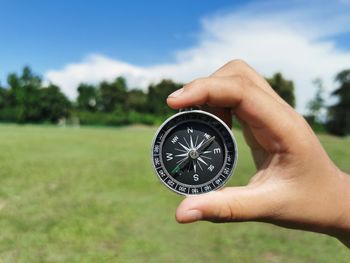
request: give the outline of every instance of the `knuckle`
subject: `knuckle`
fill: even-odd
[[[235,91],[240,94],[243,95],[243,93],[244,93],[248,92],[248,88],[252,87],[253,85],[249,79],[245,76],[241,74],[237,74],[230,77],[232,83],[234,83]]]
[[[244,75],[240,74],[235,74],[237,75],[231,76],[232,81],[236,83],[237,83],[237,87],[241,88],[248,85],[246,85],[248,81],[248,80]]]
[[[231,60],[228,64],[232,66],[233,67],[242,68],[247,66],[248,65],[244,60],[240,59],[235,59]]]

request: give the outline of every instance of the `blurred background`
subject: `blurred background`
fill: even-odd
[[[318,234],[283,229],[262,223],[241,223],[217,225],[205,222],[188,225],[177,225],[174,216],[176,207],[182,198],[168,191],[157,179],[151,167],[150,144],[157,127],[175,111],[167,107],[165,100],[169,94],[191,80],[208,75],[232,59],[243,59],[265,77],[276,92],[307,119],[334,162],[346,172],[350,172],[350,16],[350,0],[326,1],[183,1],[79,1],[5,1],[0,3],[0,262],[274,262],[349,262],[350,256],[347,249],[334,239]],[[238,124],[233,131],[238,141],[240,156],[236,173],[230,181],[229,185],[245,185],[255,170]]]

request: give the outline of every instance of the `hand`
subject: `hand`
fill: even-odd
[[[300,115],[276,94],[266,81],[248,65],[241,61],[232,61],[208,77],[195,80],[169,96],[166,102],[174,109],[189,107],[195,105],[205,105],[215,108],[218,115],[230,125],[231,116],[227,115],[229,109],[241,122],[246,142],[250,146],[257,170],[247,186],[239,187],[229,187],[202,195],[187,197],[179,206],[176,212],[176,220],[181,223],[187,223],[203,220],[215,222],[240,221],[263,221],[290,228],[295,228],[324,233],[337,237],[350,247],[350,177],[338,169],[330,159],[321,145],[317,137],[301,115]]]

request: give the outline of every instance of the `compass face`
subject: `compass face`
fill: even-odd
[[[192,110],[178,113],[166,120],[156,133],[152,147],[152,151],[153,165],[159,178],[168,187],[179,194],[189,195],[205,193],[222,187],[231,175],[235,166],[237,157],[236,143],[229,128],[217,117],[209,113],[199,110]]]

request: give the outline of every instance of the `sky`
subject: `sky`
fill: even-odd
[[[268,77],[279,71],[286,77],[293,80],[295,85],[298,111],[305,112],[307,102],[314,96],[315,87],[311,82],[316,78],[321,78],[329,94],[335,87],[334,78],[337,72],[350,67],[350,0],[320,1],[261,1],[188,0],[166,1],[138,1],[134,0],[108,1],[77,0],[45,1],[34,0],[30,1],[2,0],[0,4],[0,83],[6,87],[6,75],[10,72],[19,72],[24,65],[29,65],[48,82],[57,83],[70,99],[76,99],[76,87],[80,82],[96,83],[102,80],[111,80],[118,76],[125,76],[130,87],[146,89],[149,84],[166,77],[183,83],[208,75],[227,62],[233,59],[243,59],[261,74]]]

